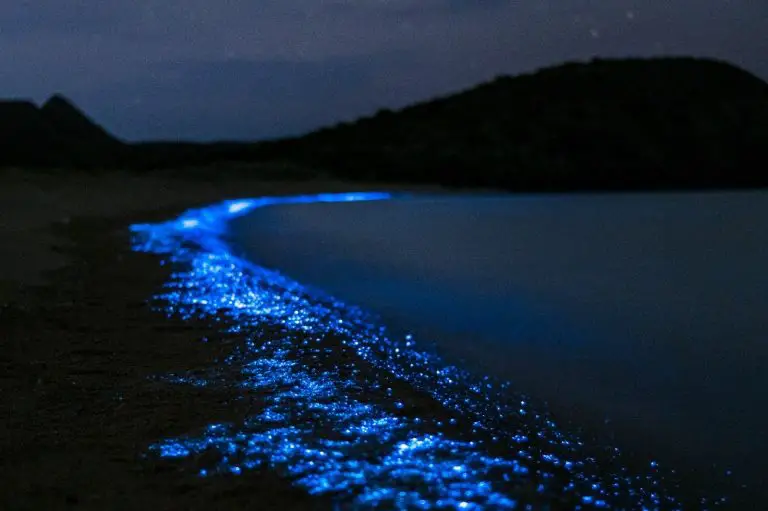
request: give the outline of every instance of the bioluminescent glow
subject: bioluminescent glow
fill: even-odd
[[[199,373],[163,375],[168,383],[235,388],[253,411],[243,423],[212,424],[181,437],[162,440],[149,447],[150,455],[182,460],[202,475],[243,474],[257,467],[268,467],[313,494],[330,494],[343,508],[426,509],[682,509],[684,505],[675,498],[675,487],[654,462],[641,471],[628,469],[619,450],[591,445],[558,427],[545,410],[530,404],[530,400],[513,392],[508,383],[476,376],[443,363],[436,354],[419,348],[412,336],[396,338],[371,314],[302,285],[276,272],[235,257],[222,239],[228,220],[257,208],[276,204],[389,199],[387,193],[356,193],[239,200],[190,211],[166,223],[133,225],[135,249],[164,255],[176,271],[157,300],[166,314],[214,320],[230,338],[234,333],[241,341],[223,361],[202,377]]]

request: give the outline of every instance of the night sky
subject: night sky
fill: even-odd
[[[2,3],[0,13],[0,97],[30,98],[40,102],[56,91],[65,94],[110,131],[128,140],[155,139],[258,139],[298,133],[333,122],[371,113],[381,107],[396,107],[464,88],[501,74],[514,74],[569,60],[605,56],[691,55],[724,58],[768,80],[768,2],[761,0],[317,0],[22,0]]]

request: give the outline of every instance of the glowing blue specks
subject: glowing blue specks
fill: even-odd
[[[190,450],[182,444],[174,442],[167,442],[159,447],[161,457],[176,458],[185,457],[190,455]]]
[[[256,206],[256,202],[249,200],[242,200],[240,201],[235,201],[227,203],[227,209],[228,213],[232,214],[243,213],[248,211]]]
[[[258,467],[268,467],[313,494],[329,494],[345,508],[426,509],[541,509],[556,503],[566,508],[679,509],[683,506],[666,492],[662,473],[654,463],[645,473],[633,473],[622,465],[619,451],[587,446],[576,436],[560,430],[544,409],[532,406],[530,400],[511,391],[509,383],[476,377],[459,368],[445,365],[436,354],[420,349],[412,335],[395,339],[371,314],[304,287],[282,275],[235,257],[221,238],[227,221],[263,205],[389,199],[388,193],[355,193],[238,200],[190,211],[169,222],[132,226],[135,249],[164,255],[176,271],[157,298],[166,313],[189,318],[206,318],[221,325],[222,335],[240,340],[219,366],[203,371],[161,376],[168,383],[235,389],[253,410],[242,423],[212,425],[179,438],[168,438],[149,447],[156,456],[189,462],[200,475],[239,474]]]

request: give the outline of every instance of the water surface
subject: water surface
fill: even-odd
[[[730,192],[722,193],[544,196],[453,196],[406,198],[382,202],[307,204],[263,208],[233,222],[230,237],[235,249],[258,263],[379,314],[387,325],[435,342],[435,349],[446,359],[481,373],[511,380],[517,390],[548,401],[555,412],[604,434],[615,435],[616,444],[640,451],[649,450],[686,470],[723,472],[730,470],[744,483],[758,483],[767,451],[768,416],[763,406],[768,380],[768,275],[764,268],[768,253],[768,192]]]

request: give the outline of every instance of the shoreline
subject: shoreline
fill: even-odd
[[[296,502],[294,509],[302,509],[306,497],[272,475],[264,474],[249,481],[223,480],[213,485],[197,485],[197,477],[177,467],[141,458],[142,448],[161,434],[205,424],[213,415],[223,419],[243,413],[225,393],[158,384],[150,379],[152,375],[198,367],[217,356],[217,346],[193,341],[211,333],[211,326],[166,318],[150,310],[146,302],[167,277],[170,269],[160,266],[156,257],[131,252],[120,229],[125,220],[73,220],[61,233],[73,242],[66,253],[71,263],[48,274],[50,284],[26,289],[24,305],[6,305],[0,313],[6,348],[0,356],[3,378],[2,409],[9,411],[3,422],[1,473],[5,482],[0,499],[8,509],[56,509],[74,506],[83,509],[131,509],[146,507],[161,509],[192,509],[224,499],[247,501],[251,485],[262,486],[261,499],[274,495],[282,502]]]
[[[214,419],[232,419],[245,413],[233,394],[152,382],[151,376],[205,367],[222,354],[228,346],[198,341],[215,333],[210,324],[171,319],[149,309],[150,300],[170,274],[170,267],[159,265],[160,257],[131,251],[129,226],[138,221],[165,221],[188,209],[224,199],[263,195],[282,195],[306,191],[348,191],[350,184],[335,182],[265,182],[252,179],[230,180],[217,184],[174,176],[92,175],[26,175],[8,172],[0,175],[0,219],[0,327],[5,347],[0,354],[0,409],[5,410],[0,421],[0,476],[5,482],[0,493],[2,505],[10,509],[57,509],[75,506],[80,509],[206,509],[227,503],[225,507],[246,507],[256,495],[261,503],[291,510],[329,508],[325,500],[311,497],[269,471],[202,484],[197,475],[169,462],[140,459],[147,445],[172,432],[183,434]]]
[[[71,242],[60,234],[63,228],[78,218],[119,218],[129,223],[144,216],[156,218],[153,213],[163,211],[172,216],[188,209],[231,199],[327,192],[367,191],[380,189],[397,190],[443,190],[438,187],[418,187],[395,183],[372,184],[331,180],[267,180],[252,178],[241,172],[229,174],[225,166],[218,177],[214,169],[186,177],[180,170],[142,174],[117,171],[98,173],[83,172],[60,175],[55,173],[0,169],[0,304],[16,302],[24,296],[24,287],[45,284],[45,272],[68,265],[66,254]]]
[[[415,209],[383,203],[295,205],[256,212],[235,220],[229,239],[244,257],[385,316],[388,327],[400,323],[402,332],[415,332],[419,341],[435,341],[444,356],[462,368],[472,367],[477,373],[511,380],[514,389],[548,402],[554,414],[608,444],[653,457],[664,466],[689,473],[692,479],[728,486],[749,483],[749,490],[759,495],[759,460],[765,445],[758,434],[764,419],[747,377],[765,351],[755,349],[740,371],[728,377],[726,370],[739,362],[734,357],[756,344],[750,337],[743,345],[725,336],[732,344],[697,338],[694,326],[688,326],[700,370],[693,374],[690,361],[679,355],[686,345],[674,336],[648,335],[649,344],[638,342],[638,337],[595,336],[595,331],[563,328],[555,334],[543,330],[544,322],[554,330],[558,316],[544,308],[539,326],[551,339],[541,335],[541,346],[525,342],[504,344],[501,337],[537,310],[522,309],[497,322],[502,328],[485,328],[503,304],[473,291],[462,297],[460,283],[481,287],[484,276],[486,290],[507,277],[483,271],[515,255],[525,262],[526,274],[517,278],[539,282],[550,276],[557,285],[550,294],[577,289],[567,273],[543,264],[539,267],[496,240],[491,246],[500,253],[490,255],[479,238],[467,235],[493,223],[493,217],[484,216],[474,229],[466,227],[456,206],[446,221],[426,207],[431,198]],[[543,261],[549,254],[569,260],[569,269],[580,268],[567,247],[551,248],[553,239],[569,239],[560,222],[544,222],[545,234],[539,213],[570,212],[568,226],[590,224],[591,212],[582,223],[565,204],[587,204],[597,210],[620,199],[594,204],[595,197],[566,198],[556,197],[548,201],[522,199],[495,234],[502,238],[506,229],[514,249],[521,242],[528,257]],[[675,230],[672,213],[700,208],[719,218],[730,218],[727,207],[703,201],[709,193],[668,204],[639,207],[669,217],[662,234],[690,241],[703,234],[694,230],[685,237],[689,222]],[[577,228],[575,238],[597,248],[597,253],[581,259],[582,264],[602,254],[597,271],[585,272],[598,287],[613,282],[628,282],[626,273],[611,271],[611,260],[624,260],[608,250],[614,241],[625,242],[624,238],[606,236],[586,237]],[[624,225],[643,234],[623,255],[658,261],[680,252],[680,245],[660,237],[655,260],[643,222],[632,224],[619,214],[609,233]],[[764,195],[723,194],[742,211],[759,211]],[[473,260],[452,250],[458,247],[472,247],[469,255],[483,262],[473,278],[462,280],[454,274],[472,267]],[[455,326],[468,317],[479,323],[471,343],[470,325],[459,335]],[[575,317],[587,322],[606,316],[584,306]],[[651,304],[674,316],[684,313],[659,297]],[[711,261],[731,254],[706,249],[707,242],[700,251]],[[741,425],[741,435],[732,437],[727,422]],[[630,332],[638,331],[645,314],[640,314]],[[717,393],[734,395],[730,402],[721,401]],[[739,254],[744,252],[739,244],[725,244]],[[634,210],[646,197],[625,206]],[[660,272],[659,283],[675,271]],[[515,268],[504,266],[507,275],[515,274]],[[512,295],[502,295],[509,303],[516,304]],[[655,276],[646,271],[642,284]],[[708,315],[710,330],[717,326]],[[674,374],[675,366],[687,375]],[[559,337],[572,343],[559,345]],[[634,288],[625,283],[625,294]],[[635,292],[635,297],[653,296]],[[611,343],[614,337],[626,342]]]
[[[201,481],[195,473],[176,463],[142,459],[138,456],[148,444],[174,433],[182,435],[213,420],[239,420],[247,413],[233,392],[151,382],[149,376],[204,368],[230,351],[227,343],[194,342],[210,335],[219,335],[210,323],[173,320],[150,310],[146,303],[166,280],[172,269],[158,264],[158,256],[131,252],[127,227],[137,221],[166,221],[186,209],[216,201],[211,190],[200,190],[195,197],[183,197],[175,204],[100,219],[80,217],[52,227],[64,265],[47,271],[44,283],[21,288],[17,297],[0,309],[0,325],[7,334],[7,348],[0,359],[4,373],[2,407],[10,411],[3,436],[3,452],[9,453],[0,464],[0,471],[14,493],[0,496],[12,508],[55,508],[76,505],[83,509],[133,509],[143,504],[157,508],[200,509],[216,506],[244,507],[256,496],[263,504],[289,509],[329,509],[329,501],[307,494],[271,472],[256,471],[245,477]],[[327,192],[328,183],[311,183]],[[336,184],[339,190],[349,191],[349,184]],[[247,197],[247,192],[225,198]],[[297,188],[307,183],[290,183]],[[263,183],[250,183],[255,189]],[[232,188],[244,189],[241,183]]]

